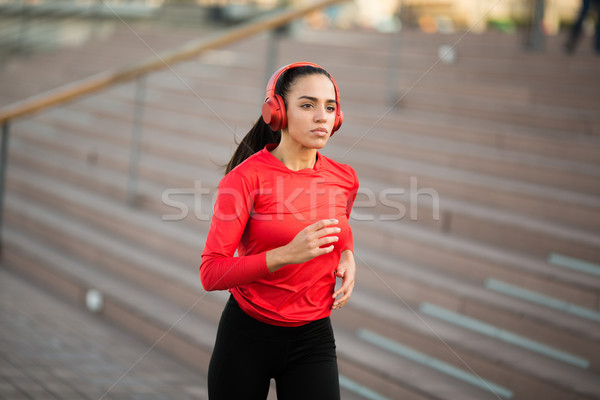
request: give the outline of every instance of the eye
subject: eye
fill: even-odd
[[[305,104],[301,104],[301,108],[303,108],[307,109],[312,107],[312,104],[310,103],[303,103]]]
[[[327,108],[326,108],[328,112],[335,112],[336,109],[335,106],[327,106]]]

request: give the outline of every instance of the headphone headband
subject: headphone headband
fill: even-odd
[[[311,66],[326,71],[323,67],[311,62],[297,62],[285,66],[279,69],[272,75],[267,84],[265,101],[262,108],[262,112],[263,120],[270,126],[273,131],[277,131],[286,127],[287,123],[287,119],[285,107],[283,100],[280,95],[276,95],[275,91],[277,83],[282,74],[291,69],[306,66]],[[334,87],[336,100],[336,115],[331,135],[340,128],[343,120],[343,112],[341,111],[339,89],[334,79],[329,75]]]

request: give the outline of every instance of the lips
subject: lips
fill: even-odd
[[[327,129],[323,128],[317,128],[310,131],[320,136],[324,136],[328,134],[328,133]]]

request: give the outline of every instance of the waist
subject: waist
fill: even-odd
[[[239,328],[252,333],[253,336],[274,340],[294,340],[321,334],[332,334],[331,322],[329,317],[319,319],[297,326],[282,326],[265,323],[254,318],[243,311],[234,297],[230,295],[222,316],[225,322],[230,323],[235,323]]]

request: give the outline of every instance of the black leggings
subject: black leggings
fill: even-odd
[[[309,399],[335,400],[340,398],[336,350],[332,327],[329,318],[320,319],[298,327],[282,327],[263,323],[249,316],[241,310],[235,299],[231,296],[222,314],[218,329],[216,341],[209,367],[208,378],[208,390],[210,400],[229,400],[233,399],[262,400],[267,398],[271,378],[275,378],[278,400]]]

